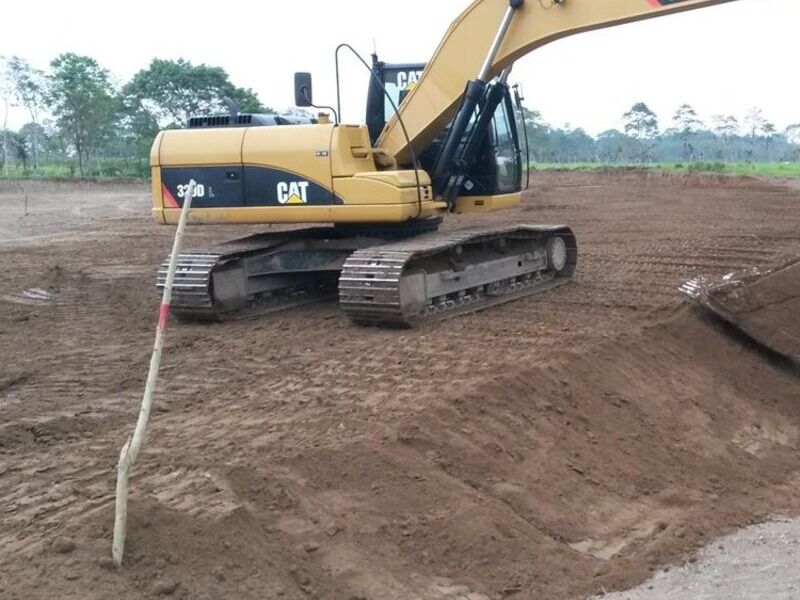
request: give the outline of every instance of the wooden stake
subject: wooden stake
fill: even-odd
[[[191,179],[185,191],[182,210],[176,232],[161,304],[153,351],[138,420],[133,434],[126,442],[121,450],[117,467],[115,514],[112,548],[112,557],[118,568],[122,563],[126,536],[128,485],[129,478],[134,464],[141,449],[151,409],[154,391],[156,386],[167,325],[178,256],[192,201],[196,191],[196,182]]]

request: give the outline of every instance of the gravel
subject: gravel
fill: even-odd
[[[719,540],[705,548],[700,554],[696,563],[659,573],[643,585],[633,590],[602,596],[603,600],[752,600],[760,599],[779,600],[797,600],[800,596],[800,520],[787,521],[776,521],[749,527]]]

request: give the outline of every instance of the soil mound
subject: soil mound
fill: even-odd
[[[788,265],[764,271],[757,269],[742,275],[728,275],[719,283],[714,284],[704,280],[695,280],[687,284],[686,291],[701,303],[763,345],[795,362],[800,364],[800,260]]]
[[[200,445],[178,462],[172,457],[185,442],[177,441],[160,451],[161,463],[148,451],[133,500],[126,566],[121,572],[106,569],[113,507],[107,491],[99,498],[75,490],[69,502],[72,515],[59,532],[78,547],[64,556],[52,546],[28,553],[33,566],[57,577],[47,593],[68,588],[78,597],[94,599],[86,584],[117,598],[139,598],[176,584],[179,598],[325,598],[474,600],[579,598],[601,590],[622,589],[646,579],[659,565],[685,561],[692,552],[719,534],[781,510],[800,510],[796,484],[800,417],[795,376],[741,348],[716,322],[686,308],[642,331],[617,335],[594,347],[563,353],[547,364],[513,364],[467,389],[443,389],[421,409],[358,434],[359,423],[342,418],[330,422],[327,435],[337,443],[311,444],[270,461],[252,447],[251,430],[221,434],[215,422],[192,426]],[[6,572],[11,598],[31,597],[42,580],[17,567]],[[204,464],[200,456],[214,457],[208,448],[224,439],[232,453]],[[35,438],[15,444],[17,452],[42,441],[41,425]],[[256,417],[256,406],[239,405],[236,410]],[[50,427],[51,443],[67,429]],[[185,421],[191,411],[173,417]],[[28,510],[20,504],[11,515]],[[13,554],[19,539],[6,548]]]

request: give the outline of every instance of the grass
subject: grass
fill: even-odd
[[[150,174],[149,164],[145,161],[139,161],[123,159],[109,159],[94,159],[86,169],[83,177],[79,177],[76,165],[70,162],[61,162],[51,161],[40,164],[39,169],[35,174],[31,169],[26,170],[20,165],[10,165],[7,174],[5,169],[0,168],[0,179],[32,179],[58,180],[81,179],[147,179]]]
[[[626,169],[650,169],[681,173],[717,173],[721,174],[787,178],[800,176],[800,163],[695,162],[691,163],[600,163],[576,162],[574,163],[536,163],[531,165],[532,170],[586,171],[591,170]],[[149,165],[144,161],[140,162],[122,159],[101,159],[93,161],[83,178],[96,179],[147,179],[149,175]],[[7,178],[0,168],[0,179],[78,179],[77,172],[73,164],[61,162],[49,162],[41,165],[38,173],[26,172],[18,165],[11,166]]]
[[[550,170],[575,171],[622,169],[650,169],[682,173],[714,173],[734,175],[744,175],[768,177],[800,177],[800,163],[752,163],[730,162],[660,163],[595,163],[579,162],[577,163],[537,163],[531,165],[532,170]]]

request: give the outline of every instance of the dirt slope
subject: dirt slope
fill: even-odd
[[[521,208],[488,217],[488,221],[570,222],[581,242],[581,262],[575,284],[487,312],[404,332],[354,328],[329,303],[221,325],[173,326],[149,442],[135,471],[127,565],[120,573],[107,569],[116,457],[135,417],[152,340],[157,299],[149,282],[170,244],[170,230],[150,225],[144,188],[37,188],[29,190],[32,217],[21,218],[19,189],[0,189],[0,262],[0,281],[0,598],[136,598],[161,595],[190,598],[391,599],[573,598],[639,583],[660,565],[680,562],[710,537],[773,514],[800,515],[799,377],[703,313],[688,306],[676,289],[688,277],[776,264],[800,255],[800,191],[742,178],[685,178],[632,174],[542,174]],[[225,227],[191,230],[192,244],[249,232]],[[477,218],[455,218],[449,228],[474,224]]]
[[[689,284],[692,288],[690,295],[717,314],[765,346],[800,365],[800,260],[785,265],[772,268],[765,272],[758,269],[742,274],[730,273],[720,282],[711,282],[706,279],[700,279]]]

